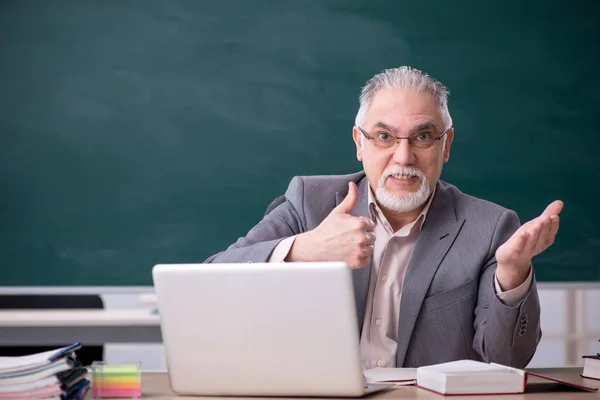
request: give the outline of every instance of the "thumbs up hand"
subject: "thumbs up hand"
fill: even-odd
[[[352,269],[361,268],[369,264],[373,251],[373,246],[375,241],[374,224],[370,219],[363,217],[356,217],[349,214],[358,201],[358,190],[354,182],[350,182],[348,196],[314,229],[297,236],[291,249],[285,261],[345,261]]]

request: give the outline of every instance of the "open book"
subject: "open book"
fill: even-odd
[[[440,394],[449,395],[484,394],[510,394],[525,393],[528,377],[532,376],[577,390],[594,392],[599,389],[575,384],[523,370],[492,363],[490,364],[472,360],[460,360],[451,362],[421,367],[417,368],[417,386]]]

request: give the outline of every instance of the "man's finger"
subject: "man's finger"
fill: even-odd
[[[376,237],[375,238],[375,234],[371,232],[367,232],[367,239],[365,243],[365,245],[374,245]]]
[[[350,214],[352,210],[356,204],[358,199],[358,190],[356,184],[350,180],[349,185],[349,190],[347,195],[341,203],[332,210],[332,212]]]
[[[555,215],[559,215],[563,208],[564,204],[561,200],[556,200],[546,207],[546,208],[542,214],[545,215],[550,216]]]
[[[374,222],[369,218],[365,217],[358,217],[365,221],[365,229],[367,232],[371,232],[374,230],[375,226]]]
[[[536,221],[536,223],[532,225],[530,229],[528,229],[528,236],[527,241],[524,247],[523,252],[525,254],[529,257],[533,257],[540,235],[543,225],[543,221]]]
[[[365,251],[365,254],[355,259],[350,263],[349,264],[352,269],[357,269],[365,267],[369,264],[371,260],[372,250],[371,248],[371,252]]]
[[[542,222],[538,239],[536,244],[534,248],[533,256],[537,255],[546,249],[546,244],[550,238],[550,234],[552,226],[551,219],[550,217],[544,216],[545,219]]]
[[[559,222],[560,218],[557,216],[552,216],[551,219],[551,224],[550,233],[546,243],[546,248],[550,246],[554,243],[555,237],[557,235],[559,228]]]

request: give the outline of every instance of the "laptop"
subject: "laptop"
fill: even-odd
[[[392,386],[384,383],[365,383],[359,352],[359,339],[351,270],[345,263],[318,262],[314,263],[242,263],[220,264],[161,264],[154,266],[152,272],[161,321],[161,328],[171,388],[180,395],[238,396],[279,396],[358,397]]]

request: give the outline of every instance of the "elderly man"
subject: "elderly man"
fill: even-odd
[[[274,201],[263,219],[242,238],[226,250],[209,258],[206,262],[344,261],[352,268],[360,334],[360,348],[363,367],[414,367],[460,359],[472,359],[524,367],[532,357],[540,340],[540,308],[531,259],[551,245],[558,230],[562,202],[555,201],[538,217],[521,226],[515,212],[489,202],[466,195],[454,186],[439,179],[444,163],[448,162],[454,133],[447,105],[448,91],[440,82],[418,70],[407,67],[386,70],[369,80],[360,95],[360,106],[352,133],[358,159],[365,170],[350,175],[293,177],[285,194]]]

